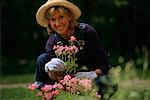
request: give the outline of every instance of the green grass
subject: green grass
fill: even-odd
[[[1,89],[1,91],[0,100],[41,100],[41,98],[37,97],[34,96],[30,91],[25,88],[8,88],[10,89],[4,88],[6,89]]]
[[[35,74],[24,74],[22,75],[13,75],[1,76],[0,80],[0,84],[11,84],[22,83],[26,83],[33,82],[35,79]]]
[[[11,89],[1,89],[1,91],[0,100],[41,100],[41,97],[39,97],[33,96],[35,95],[25,88],[13,88]],[[65,95],[65,93],[61,93],[56,99],[57,100],[97,100],[92,97],[88,96],[84,96],[84,99],[82,96],[72,95]]]
[[[112,100],[150,100],[150,87],[149,85],[150,81],[149,76],[144,75],[144,74],[140,73],[142,76],[136,74],[143,71],[135,70],[129,71],[133,73],[124,72],[124,69],[121,73],[121,79],[116,80],[120,82],[119,85],[118,91],[116,93],[111,99]],[[2,87],[4,88],[0,88],[0,100],[41,100],[41,98],[39,97],[35,97],[34,94],[25,87],[20,88],[18,87],[14,87],[10,88],[4,87],[6,88]],[[6,76],[1,79],[1,85],[10,84],[11,87],[11,84],[20,83],[29,83],[34,81],[34,74],[29,74],[27,75],[22,75],[16,76],[18,75],[12,76]],[[84,99],[82,97],[78,96],[73,96],[73,99],[69,99],[72,97],[69,97],[63,94],[59,95],[56,100],[62,100],[62,98],[65,100],[64,98],[68,98],[67,100],[94,100],[90,97],[84,97]],[[118,69],[120,68],[116,67],[114,70],[114,72],[119,73]],[[146,74],[150,72],[145,73]]]
[[[112,98],[111,100],[150,100],[150,90],[144,89],[139,89],[137,90],[136,88],[132,89],[129,89],[120,87],[117,92]],[[4,88],[6,89],[1,89],[1,91],[0,100],[41,100],[41,98],[39,97],[35,97],[33,93],[25,88],[8,88],[10,89]],[[79,96],[77,97],[78,96],[73,96],[73,97],[74,98],[70,99],[71,97],[69,97],[63,94],[62,94],[55,100],[65,100],[64,98],[68,98],[67,100],[93,100],[93,98],[92,97],[88,97],[88,96],[83,99],[83,98]]]
[[[62,92],[61,94],[56,97],[56,100],[96,100],[96,98],[91,96],[86,96],[88,95],[85,96],[72,94],[66,92]],[[61,99],[64,98],[66,99]]]
[[[117,92],[112,98],[111,100],[150,100],[150,89],[136,89],[136,85],[134,89],[132,88],[133,89],[125,88],[120,87]]]
[[[20,86],[16,87],[17,86],[13,87],[12,85],[13,84],[21,84],[34,82],[35,79],[34,78],[35,75],[33,74],[25,74],[21,75],[13,75],[1,76],[0,81],[1,88],[0,89],[0,100],[41,100],[40,98],[36,97],[28,90],[27,91],[26,84],[24,87],[20,88],[18,87]],[[3,85],[7,85],[5,84],[9,85],[8,87],[6,86],[4,87]],[[12,88],[10,88],[11,86],[12,86]]]

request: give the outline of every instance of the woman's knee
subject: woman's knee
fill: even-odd
[[[46,53],[41,54],[39,57],[38,55],[37,62],[38,63],[42,63],[40,62],[47,63],[49,59]]]
[[[45,54],[44,53],[40,55],[39,55],[37,59],[37,61],[39,61],[45,59]]]

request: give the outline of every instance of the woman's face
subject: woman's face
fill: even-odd
[[[69,28],[69,24],[70,26],[69,22],[71,21],[71,17],[70,19],[69,16],[65,13],[58,10],[57,10],[53,11],[53,12],[51,16],[49,21],[51,26],[54,31],[62,35],[65,35],[67,32]]]

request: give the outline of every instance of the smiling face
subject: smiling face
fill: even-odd
[[[66,9],[60,8],[54,8],[56,9],[51,9],[50,11],[50,15],[49,22],[51,26],[52,29],[56,32],[61,35],[64,35],[68,33],[70,25],[71,18],[70,18],[65,10]]]

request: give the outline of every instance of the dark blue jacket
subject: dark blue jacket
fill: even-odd
[[[82,42],[84,41],[83,49],[78,52],[77,56],[78,60],[77,61],[78,65],[83,66],[88,66],[86,67],[90,70],[93,70],[97,68],[100,68],[102,70],[103,74],[105,74],[107,73],[109,69],[109,65],[108,54],[103,48],[100,42],[100,40],[97,33],[94,28],[87,24],[81,23],[79,23],[75,30],[75,34],[73,35],[77,38],[76,39]],[[63,39],[59,34],[55,33],[50,36],[46,44],[46,52],[50,54],[52,58],[53,57],[56,57],[55,54],[53,50],[53,46],[57,44],[60,40],[64,45],[69,45],[69,44],[68,40]]]

